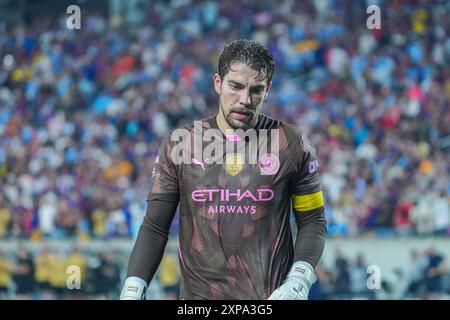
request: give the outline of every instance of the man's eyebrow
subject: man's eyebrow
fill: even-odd
[[[265,88],[265,85],[263,84],[258,84],[250,87],[253,89],[261,89]]]
[[[250,87],[253,89],[261,89],[265,88],[265,85],[263,84],[257,84]],[[233,80],[228,80],[228,82],[239,86],[244,86],[243,84],[237,81]]]
[[[243,86],[245,86],[243,84],[237,81],[233,80],[228,80],[228,82],[236,85]]]

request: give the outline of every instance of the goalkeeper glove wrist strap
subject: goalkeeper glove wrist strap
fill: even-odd
[[[138,277],[128,277],[125,282],[120,296],[120,300],[144,300],[147,288],[147,283],[142,279]]]
[[[278,288],[270,295],[269,300],[307,300],[308,298],[309,291],[312,285],[316,281],[316,277],[314,273],[314,270],[310,264],[306,262],[302,261],[296,261],[293,265],[285,280],[282,285]]]
[[[305,281],[308,287],[308,289],[310,289],[312,285],[316,280],[317,279],[313,268],[310,264],[304,261],[298,261],[293,264],[293,265],[287,277],[288,280],[291,277],[300,278]]]

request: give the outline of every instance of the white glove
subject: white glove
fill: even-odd
[[[145,300],[145,298],[147,287],[147,283],[142,279],[138,277],[128,277],[125,282],[120,296],[120,300]]]
[[[307,300],[308,298],[309,291],[312,285],[316,280],[316,276],[312,267],[309,263],[302,261],[296,261],[293,265],[286,279],[282,285],[273,292],[269,298],[269,300]]]

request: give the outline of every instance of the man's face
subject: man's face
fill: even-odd
[[[259,112],[271,86],[271,83],[267,84],[267,79],[258,78],[258,72],[254,70],[244,63],[237,62],[232,64],[229,72],[221,79],[217,72],[214,76],[214,83],[215,89],[220,97],[220,111],[227,125],[233,129],[241,129],[245,130],[254,127],[257,122]]]

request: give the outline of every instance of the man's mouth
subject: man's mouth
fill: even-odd
[[[244,121],[242,120],[247,120],[252,114],[251,112],[243,111],[232,111],[231,114],[231,116],[237,120]]]

